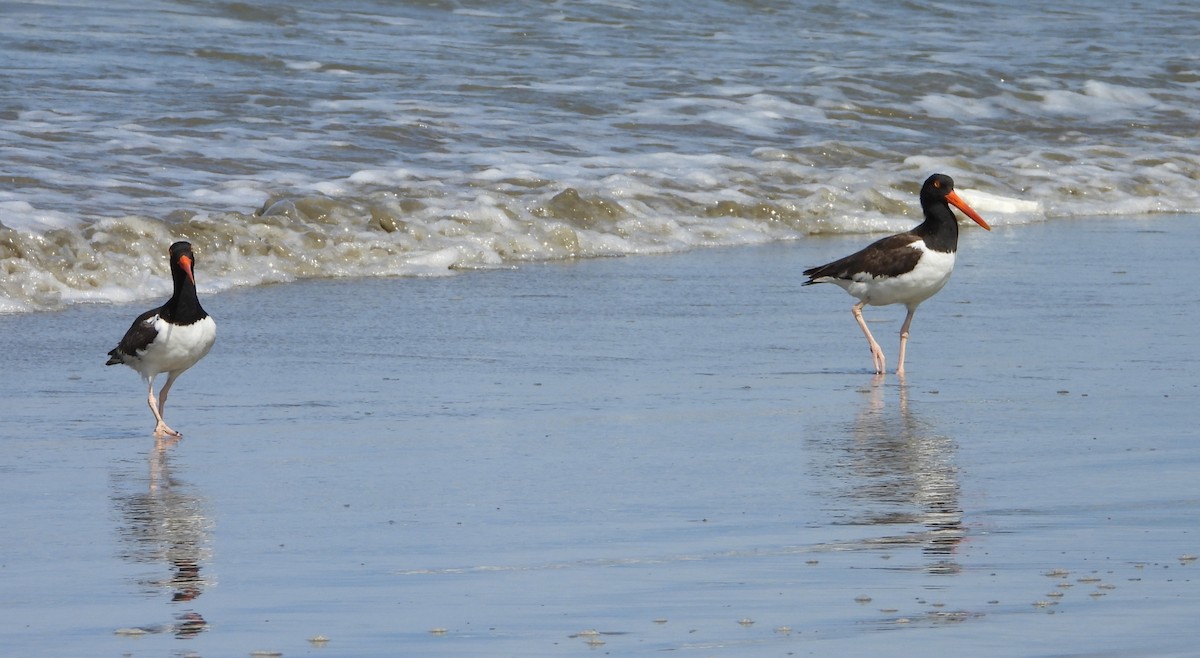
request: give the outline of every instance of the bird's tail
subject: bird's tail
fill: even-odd
[[[124,364],[123,356],[118,347],[108,352],[110,358],[104,364],[108,366],[113,365]]]
[[[845,278],[839,266],[840,262],[835,260],[835,262],[810,268],[801,273],[810,278],[801,285],[811,285],[828,281],[832,279]]]
[[[828,266],[818,266],[803,271],[803,275],[807,276],[810,278],[801,285],[811,285],[822,282],[818,280],[827,274],[824,271]]]

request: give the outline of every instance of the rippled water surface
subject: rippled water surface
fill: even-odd
[[[894,230],[912,225],[919,182],[936,169],[953,175],[969,201],[994,224],[1055,220],[1073,216],[1200,211],[1200,64],[1191,42],[1200,24],[1200,11],[1188,3],[1104,5],[1072,0],[1034,9],[1022,3],[532,2],[227,2],[154,0],[95,4],[14,2],[0,8],[0,162],[0,312],[50,309],[77,302],[136,300],[164,293],[165,245],[182,236],[196,244],[204,270],[202,291],[313,277],[443,274],[533,260],[676,251],[698,247],[796,239],[815,232]]]

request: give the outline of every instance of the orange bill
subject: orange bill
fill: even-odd
[[[180,264],[187,275],[192,284],[195,285],[193,270],[193,262],[191,258],[185,255],[180,257]]]
[[[959,197],[955,191],[951,190],[949,194],[945,197],[947,201],[953,205],[986,230],[991,230],[989,224],[964,201]]]

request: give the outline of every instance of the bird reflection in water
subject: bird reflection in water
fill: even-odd
[[[844,465],[842,478],[847,481],[844,496],[856,501],[848,522],[855,525],[890,526],[919,526],[910,532],[879,537],[869,542],[872,546],[919,546],[932,561],[924,568],[930,573],[949,574],[960,572],[960,567],[953,559],[954,552],[965,536],[959,499],[960,489],[955,462],[956,443],[917,417],[909,403],[907,386],[901,379],[897,406],[891,410],[885,402],[884,376],[876,376],[865,393],[869,397],[853,423],[839,462]]]
[[[153,565],[156,571],[136,579],[144,594],[155,596],[169,593],[170,606],[182,608],[173,613],[174,622],[137,627],[147,633],[171,633],[180,638],[194,637],[207,629],[207,623],[194,607],[195,601],[203,592],[209,581],[201,572],[208,559],[208,539],[212,524],[202,498],[192,493],[190,487],[172,474],[169,457],[170,448],[176,441],[158,441],[148,456],[148,477],[138,476],[140,469],[126,468],[114,470],[112,500],[119,517],[118,528],[122,559],[138,565]],[[159,569],[165,565],[170,575],[164,577]]]

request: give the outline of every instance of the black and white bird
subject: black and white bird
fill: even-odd
[[[861,301],[853,306],[853,315],[868,340],[876,372],[882,375],[886,369],[884,354],[870,332],[862,315],[862,308],[867,305],[881,306],[900,303],[907,307],[907,315],[900,331],[900,347],[897,374],[904,375],[905,353],[911,323],[917,306],[941,290],[950,278],[955,262],[959,231],[956,217],[950,207],[951,203],[987,231],[991,227],[955,193],[953,180],[944,174],[934,174],[925,181],[919,194],[925,220],[913,230],[884,238],[851,255],[824,265],[803,271],[810,279],[802,285],[827,282],[836,284]]]
[[[154,434],[157,438],[180,437],[180,433],[170,428],[163,419],[163,412],[171,386],[180,375],[194,365],[209,352],[216,338],[216,323],[199,304],[193,271],[195,259],[190,243],[181,241],[170,245],[169,256],[174,288],[172,297],[163,305],[142,314],[137,318],[116,347],[110,351],[106,365],[124,364],[136,370],[148,385],[147,401],[156,419]],[[163,372],[168,374],[156,400],[154,392],[154,379]]]

